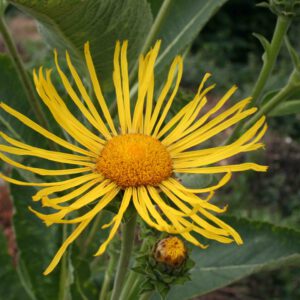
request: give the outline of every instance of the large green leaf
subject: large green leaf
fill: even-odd
[[[13,185],[11,187],[11,192],[13,199],[15,211],[13,220],[19,254],[19,272],[24,286],[32,299],[41,300],[58,299],[59,287],[59,268],[49,275],[45,276],[42,274],[44,270],[50,262],[59,246],[58,243],[61,239],[57,226],[48,228],[33,214],[28,210],[28,206],[34,206],[31,199],[32,195],[35,193],[35,189],[27,187],[26,188]]]
[[[0,272],[0,299],[12,300],[21,299],[27,300],[29,298],[26,294],[22,286],[15,268],[13,266],[12,257],[8,255],[7,250],[7,245],[6,240],[1,230],[0,231],[0,267],[1,265]]]
[[[247,276],[263,270],[268,270],[291,264],[295,265],[300,264],[300,232],[290,229],[277,227],[270,224],[251,221],[244,219],[237,219],[229,217],[224,220],[234,227],[241,235],[244,241],[243,246],[229,245],[225,245],[217,243],[211,243],[211,246],[205,250],[193,248],[192,256],[196,263],[195,267],[190,274],[192,280],[181,286],[174,286],[168,295],[167,299],[177,300],[190,299],[197,296],[202,295],[227,285]]]
[[[162,46],[160,55],[158,59],[158,72],[164,69],[164,66],[169,64],[173,57],[178,54],[183,54],[187,47],[189,47],[191,43],[210,19],[227,0],[213,0],[215,1],[200,0],[196,1],[192,0],[179,0],[173,1],[165,0],[159,12],[158,7],[158,3],[163,2],[159,0],[149,0],[154,14],[157,14],[154,23],[155,29],[152,28],[153,36],[152,34],[150,43],[157,39],[162,39]]]
[[[48,1],[26,0],[11,0],[10,2],[31,15],[37,19],[47,42],[53,47],[63,50],[68,49],[73,57],[79,61],[83,61],[83,46],[86,41],[91,42],[91,49],[96,67],[98,73],[101,77],[102,84],[111,84],[113,64],[113,53],[116,40],[129,40],[129,57],[132,62],[136,60],[143,41],[148,32],[152,22],[152,16],[150,7],[146,0],[121,0],[117,1],[103,0],[92,0],[88,1],[76,0],[52,0]]]

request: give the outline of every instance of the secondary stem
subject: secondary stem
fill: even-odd
[[[135,233],[136,218],[136,214],[134,214],[128,222],[122,226],[122,243],[120,257],[118,263],[113,289],[111,300],[119,300],[120,295],[122,291],[122,287],[127,273],[134,241]]]
[[[257,80],[251,93],[253,98],[252,105],[258,104],[257,103],[271,73],[275,64],[285,36],[290,25],[292,19],[281,16],[278,16],[276,26],[273,35],[269,50],[264,53],[265,58],[263,64],[263,65]],[[234,141],[237,136],[238,136],[240,131],[243,126],[243,122],[241,122],[234,130],[232,134],[225,143],[229,144]]]
[[[144,276],[143,275],[135,271],[131,270],[124,286],[119,300],[122,300],[131,299],[136,292],[137,286],[140,282],[140,278]],[[143,253],[145,250],[147,246],[146,240],[145,239],[141,246],[140,252]]]
[[[284,16],[278,16],[277,21],[272,40],[270,46],[270,50],[268,55],[267,55],[262,68],[260,72],[259,76],[255,84],[251,94],[253,98],[253,104],[257,103],[260,96],[273,69],[284,39],[291,22],[290,18],[282,17]]]
[[[116,252],[115,254],[112,250],[112,253],[110,257],[109,262],[107,269],[105,273],[103,284],[101,290],[100,297],[99,295],[99,300],[106,300],[107,298],[107,294],[109,290],[110,285],[112,280],[114,270],[116,262]]]
[[[67,300],[68,298],[69,280],[68,258],[68,253],[66,252],[63,256],[62,258],[60,276],[59,291],[58,300]],[[67,226],[65,225],[63,225],[62,230],[62,240],[64,241],[67,237]]]
[[[0,32],[3,37],[3,39],[11,57],[14,64],[22,85],[26,94],[29,103],[31,107],[38,119],[42,126],[49,129],[49,124],[44,114],[40,105],[40,102],[36,96],[33,86],[27,74],[22,61],[18,53],[15,45],[9,32],[4,20],[4,16],[0,16]]]
[[[283,88],[271,99],[259,109],[259,111],[244,125],[243,129],[246,130],[252,126],[255,122],[259,120],[259,118],[263,116],[263,115],[267,115],[270,112],[281,102],[286,99],[289,94],[296,89],[293,83],[293,77],[294,77],[298,76],[297,71],[294,71],[291,76],[290,78],[291,78],[287,85]]]

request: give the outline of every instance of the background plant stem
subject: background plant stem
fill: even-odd
[[[257,104],[263,90],[272,71],[283,43],[284,38],[291,23],[291,19],[283,16],[278,16],[276,25],[270,45],[269,49],[263,54],[264,56],[263,65],[257,80],[255,84],[251,94],[253,98],[251,105],[254,106]],[[233,132],[226,142],[226,144],[232,143],[239,134],[240,131],[243,126],[243,122],[241,122],[234,130]]]
[[[120,295],[122,291],[122,287],[127,273],[134,241],[135,236],[136,214],[135,212],[134,214],[128,222],[122,225],[122,243],[120,257],[118,263],[113,289],[111,300],[119,300]]]
[[[106,300],[107,298],[107,293],[108,295],[110,285],[112,280],[115,267],[116,263],[116,255],[115,251],[111,251],[111,254],[109,259],[109,263],[106,270],[104,277],[104,280],[101,288],[101,292],[99,298],[99,300]]]

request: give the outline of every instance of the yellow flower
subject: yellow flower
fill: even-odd
[[[1,137],[10,145],[0,145],[0,158],[8,164],[40,175],[55,176],[77,175],[63,180],[43,183],[19,181],[1,174],[1,178],[15,184],[42,187],[33,197],[34,201],[42,201],[43,205],[58,211],[48,215],[30,209],[49,226],[57,223],[78,224],[71,235],[67,238],[44,273],[48,274],[55,268],[67,248],[105,207],[121,192],[122,198],[117,215],[102,228],[111,227],[108,238],[100,247],[96,255],[101,255],[118,230],[123,216],[129,205],[133,205],[141,218],[150,226],[160,231],[180,235],[192,244],[204,248],[208,247],[202,244],[195,238],[195,234],[224,243],[235,242],[242,245],[242,240],[235,230],[214,215],[226,211],[208,202],[214,191],[228,182],[232,172],[249,170],[266,171],[267,167],[251,163],[245,163],[230,165],[211,165],[239,153],[251,151],[261,148],[263,144],[259,142],[267,129],[264,116],[232,144],[198,150],[192,149],[254,113],[256,108],[247,108],[250,98],[245,99],[225,110],[221,110],[237,88],[233,86],[215,106],[201,113],[207,101],[206,95],[215,85],[203,88],[210,74],[205,75],[194,98],[175,115],[166,121],[167,116],[181,81],[183,66],[182,57],[177,56],[171,65],[166,81],[156,98],[154,91],[154,67],[160,47],[160,40],[145,56],[141,56],[139,60],[137,100],[130,99],[127,57],[127,40],[121,44],[117,42],[114,55],[114,65],[113,80],[115,87],[118,112],[118,122],[112,119],[100,87],[90,52],[89,43],[85,44],[84,50],[87,67],[97,103],[93,102],[71,61],[67,52],[66,57],[69,70],[77,87],[76,91],[59,66],[56,50],[55,55],[56,67],[65,88],[77,108],[91,126],[89,129],[75,117],[57,91],[51,80],[51,71],[40,69],[37,75],[34,71],[34,81],[39,95],[59,125],[76,143],[65,140],[43,128],[29,118],[18,112],[6,104],[0,103],[3,110],[46,138],[65,148],[64,152],[48,150],[28,145],[1,133]],[[175,175],[180,173],[203,174],[224,174],[216,185],[204,188],[193,189],[184,187]],[[26,166],[3,154],[3,152],[24,156],[33,156],[65,164],[75,165],[76,167],[51,170]],[[72,213],[88,205],[93,205],[92,209],[82,215],[72,218]],[[64,196],[57,196],[56,192],[65,192]],[[169,198],[168,203],[163,199],[162,194]]]

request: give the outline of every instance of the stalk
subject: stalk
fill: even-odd
[[[101,290],[101,292],[99,296],[99,300],[105,300],[107,299],[107,295],[109,291],[109,289],[112,279],[114,270],[116,263],[116,255],[112,250],[112,253],[109,259],[109,263],[106,270],[103,283]]]
[[[118,263],[113,289],[111,300],[119,300],[125,278],[127,273],[134,241],[135,234],[136,218],[136,214],[134,214],[128,222],[122,226],[122,243],[120,257]]]
[[[263,65],[257,80],[255,84],[251,94],[253,98],[252,105],[253,107],[257,104],[262,92],[273,69],[278,56],[280,50],[282,46],[284,38],[291,23],[291,19],[283,16],[278,16],[277,21],[271,42],[268,49],[264,54],[265,58],[263,62]],[[239,134],[242,128],[244,123],[242,121],[234,130],[233,132],[226,142],[227,145],[233,142]]]

